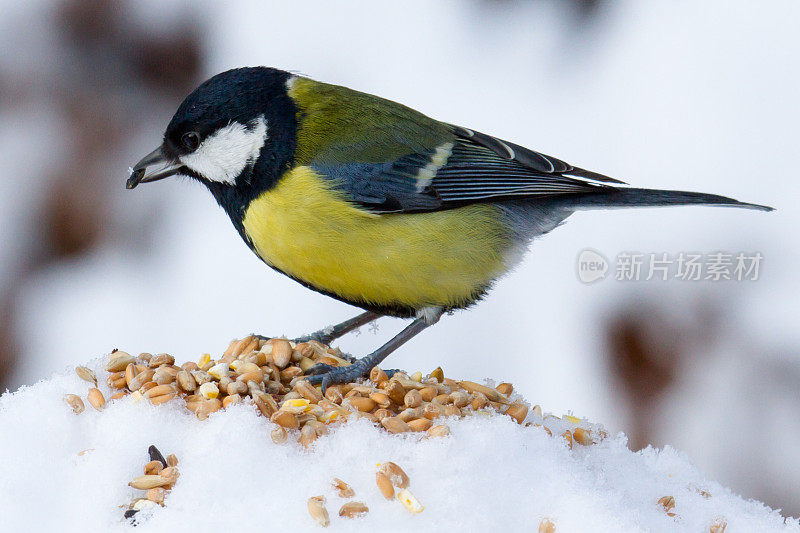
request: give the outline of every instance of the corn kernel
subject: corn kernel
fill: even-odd
[[[229,375],[229,366],[226,362],[218,363],[209,369],[208,372],[211,376],[219,380]]]
[[[581,423],[581,419],[571,415],[565,415],[562,417],[565,421],[566,420],[575,424]]]
[[[404,489],[399,491],[397,495],[398,500],[412,513],[419,513],[423,511],[424,507],[408,489]]]
[[[309,399],[301,398],[286,400],[283,405],[288,407],[297,408],[302,407],[307,408],[304,410],[308,410],[310,403]]]
[[[317,419],[321,422],[328,424],[333,422],[339,418],[339,411],[332,410],[324,413]]]
[[[198,361],[198,366],[202,368],[204,366],[208,364],[211,360],[210,354],[206,353],[201,356]]]
[[[204,398],[209,399],[213,399],[217,398],[219,394],[219,390],[215,382],[208,382],[203,384],[199,388],[199,392]]]

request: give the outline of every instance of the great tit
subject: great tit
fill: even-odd
[[[166,129],[162,144],[132,167],[127,188],[181,173],[205,185],[231,220],[245,242],[264,263],[309,288],[366,310],[359,316],[297,340],[315,339],[327,344],[346,333],[385,315],[415,319],[404,330],[371,354],[339,369],[319,364],[310,371],[310,381],[324,387],[362,377],[410,338],[438,321],[445,312],[468,307],[481,299],[496,281],[519,262],[532,239],[555,228],[576,210],[603,208],[700,204],[772,210],[767,207],[712,194],[635,188],[613,178],[570,165],[564,161],[476,131],[431,119],[419,112],[383,98],[266,67],[230,69],[205,81],[182,102]]]

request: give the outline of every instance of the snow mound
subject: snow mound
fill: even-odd
[[[61,397],[72,392],[85,397],[89,385],[70,371],[0,397],[0,514],[4,531],[131,531],[131,522],[122,518],[125,508],[143,492],[127,486],[129,481],[142,473],[150,444],[179,459],[180,478],[162,506],[138,513],[136,532],[261,530],[320,531],[308,512],[308,498],[323,495],[331,518],[330,531],[536,531],[544,517],[554,522],[557,532],[588,531],[709,531],[714,523],[727,523],[727,532],[800,531],[800,524],[757,502],[745,500],[699,473],[685,455],[669,447],[631,453],[622,434],[594,445],[569,448],[563,438],[549,436],[542,427],[524,427],[503,415],[448,420],[451,436],[427,439],[419,434],[391,435],[361,418],[336,426],[307,450],[292,439],[279,446],[269,438],[274,425],[248,405],[234,405],[200,421],[178,401],[156,406],[127,397],[110,403],[101,413],[86,403],[86,410],[77,416]],[[412,491],[426,509],[414,515],[396,501],[384,500],[375,483],[376,464],[395,461],[410,475]],[[339,497],[331,482],[337,476],[356,490],[354,500],[364,502],[370,510],[364,518],[340,518],[337,511],[347,500]],[[674,496],[673,517],[657,501],[665,496]],[[100,359],[89,366],[101,368]]]

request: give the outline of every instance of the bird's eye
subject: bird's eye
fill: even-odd
[[[182,135],[181,140],[182,145],[189,151],[191,152],[195,151],[198,147],[200,143],[200,137],[198,133],[191,131],[193,132],[188,132]]]

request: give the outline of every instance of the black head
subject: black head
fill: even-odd
[[[250,197],[267,188],[275,181],[291,162],[294,151],[296,128],[295,105],[287,93],[287,83],[293,76],[287,72],[265,67],[249,67],[231,70],[214,76],[202,84],[183,101],[167,127],[162,145],[134,166],[126,187],[133,188],[140,183],[159,180],[175,174],[187,175],[205,184],[224,207],[229,208],[228,203],[242,201],[240,197]]]

